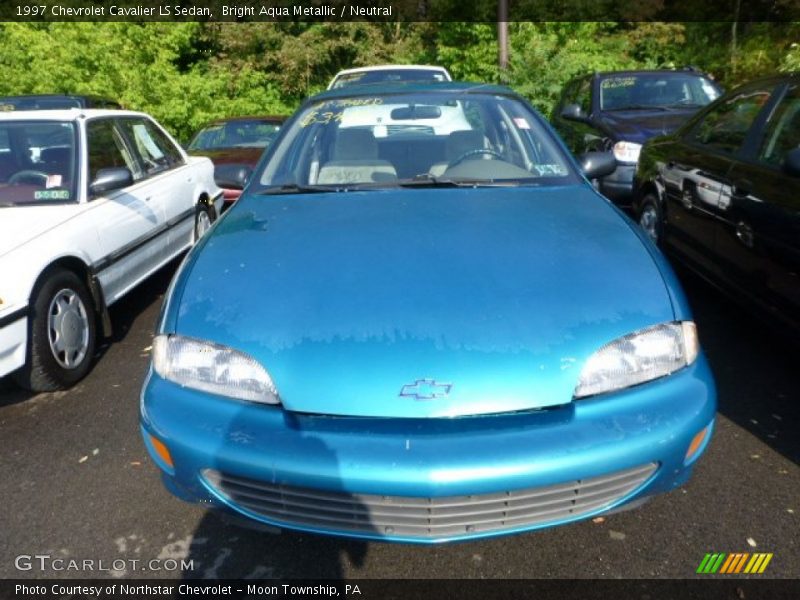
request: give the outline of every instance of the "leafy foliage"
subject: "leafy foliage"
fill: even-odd
[[[496,26],[491,22],[395,23],[346,22],[172,23],[0,23],[0,69],[0,94],[45,93],[86,93],[116,98],[128,108],[149,112],[184,140],[209,119],[242,114],[289,114],[308,95],[324,89],[337,70],[354,66],[387,63],[442,64],[458,79],[508,83],[548,114],[567,79],[591,70],[693,66],[712,72],[728,87],[762,74],[800,69],[799,25],[795,23],[723,22],[662,23],[642,21],[660,9],[661,0],[644,0],[636,6],[637,14],[615,14],[613,2],[597,3],[614,22],[517,22],[509,24],[510,62],[507,74],[499,71]],[[558,12],[559,2],[547,0],[552,11]]]

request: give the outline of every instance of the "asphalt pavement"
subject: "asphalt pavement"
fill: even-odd
[[[185,504],[166,493],[141,441],[138,424],[138,395],[147,368],[155,320],[175,265],[170,266],[112,308],[115,337],[102,347],[94,370],[71,391],[35,395],[18,390],[8,378],[0,380],[0,578],[82,577],[257,578],[607,578],[692,577],[707,552],[762,552],[775,554],[763,577],[799,578],[800,570],[800,370],[796,365],[800,349],[693,276],[681,273],[718,386],[720,411],[714,438],[687,485],[631,511],[543,531],[491,540],[431,547],[351,541],[289,532],[256,532],[229,525],[204,507]],[[191,568],[174,568],[184,560]]]

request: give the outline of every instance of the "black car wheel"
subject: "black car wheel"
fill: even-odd
[[[654,194],[650,193],[643,198],[639,214],[639,224],[654,244],[659,245],[661,241],[663,223],[661,209],[658,200]]]
[[[34,291],[29,319],[29,334],[26,365],[15,376],[19,384],[32,391],[43,392],[67,388],[85,376],[91,365],[94,354],[96,338],[96,327],[94,305],[85,284],[75,273],[62,269],[55,269],[46,274],[38,284]]]

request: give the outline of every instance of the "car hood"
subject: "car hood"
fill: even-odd
[[[74,204],[65,204],[63,205],[37,205],[0,207],[0,257],[45,233],[76,215],[82,209],[82,205]]]
[[[696,109],[686,110],[670,109],[669,111],[657,110],[644,110],[618,111],[603,113],[602,119],[605,127],[615,134],[616,139],[634,142],[642,144],[652,137],[669,134],[673,132],[685,122],[695,113]]]
[[[651,256],[628,222],[593,190],[584,184],[553,188],[399,190],[283,196],[244,196],[194,253],[177,286],[180,300],[173,300],[165,325],[181,334],[225,344],[255,357],[270,373],[287,410],[314,413],[378,417],[441,417],[538,409],[570,402],[582,365],[601,345],[638,329],[674,319],[666,285]]]
[[[210,158],[215,165],[222,164],[239,164],[255,166],[264,151],[264,148],[248,147],[243,147],[239,148],[230,148],[211,150],[193,151],[193,156],[202,156]]]

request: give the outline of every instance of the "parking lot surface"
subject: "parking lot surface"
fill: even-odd
[[[641,508],[559,528],[487,541],[430,547],[351,541],[288,532],[268,533],[235,528],[202,507],[184,504],[166,492],[143,446],[138,429],[138,394],[147,369],[155,319],[175,265],[169,266],[112,309],[115,337],[100,349],[100,356],[91,374],[71,391],[34,395],[17,389],[8,378],[0,380],[0,500],[0,577],[337,578],[413,578],[692,577],[707,552],[762,552],[775,554],[763,576],[800,578],[800,373],[796,360],[800,349],[696,278],[681,272],[719,390],[719,414],[714,438],[686,487],[655,498]],[[69,570],[69,560],[92,561],[91,569]],[[48,555],[47,565],[27,562],[19,556]],[[190,562],[190,569],[174,569],[173,560]]]

